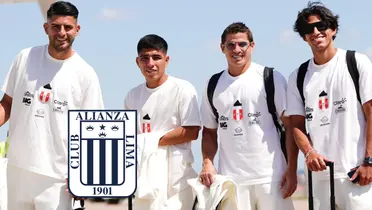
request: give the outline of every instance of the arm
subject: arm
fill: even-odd
[[[372,157],[372,81],[372,65],[371,61],[367,56],[357,53],[355,55],[356,57],[357,65],[360,76],[359,79],[359,88],[361,101],[364,114],[366,121],[366,150],[362,152],[364,152],[365,157]],[[354,174],[351,180],[353,180],[358,176],[360,177],[359,184],[361,186],[368,185],[372,183],[372,165],[366,164],[361,164],[361,165]]]
[[[371,100],[363,104],[363,108],[366,119],[366,146],[365,157],[372,157],[372,100]]]
[[[216,121],[210,104],[209,103],[207,95],[207,86],[206,86],[201,103],[200,112],[203,125],[202,138],[202,144],[201,146],[203,159],[202,166],[202,170],[199,175],[201,183],[208,187],[213,183],[214,177],[216,171],[214,165],[214,158],[217,152],[218,148],[218,143],[217,138],[218,136],[217,131],[218,125]]]
[[[305,119],[305,117],[300,115],[294,115],[290,116],[290,119],[292,127],[292,133],[296,144],[298,148],[302,151],[304,155],[308,153],[309,151],[313,149],[309,139],[308,138],[306,134]]]
[[[307,168],[312,171],[321,171],[326,169],[326,166],[324,160],[329,161],[325,157],[319,154],[314,150],[312,146],[311,141],[308,137],[306,132],[305,111],[305,107],[304,105],[297,87],[297,74],[298,70],[293,72],[290,76],[288,81],[287,98],[287,102],[288,106],[286,111],[286,115],[290,116],[290,122],[292,126],[292,131],[294,139],[298,148],[302,151],[305,156]]]
[[[204,127],[203,126],[202,137],[202,151],[203,165],[207,165],[209,164],[214,165],[213,161],[218,149],[217,134],[217,129],[211,129]]]
[[[289,118],[283,115],[281,119],[283,123],[284,127],[286,131],[286,146],[288,162],[288,166],[289,170],[293,171],[297,171],[297,165],[298,159],[299,149],[293,136],[293,131],[291,122]]]
[[[372,116],[371,118],[372,112],[372,63],[370,59],[365,55],[356,52],[355,56],[359,73],[360,74],[359,81],[359,90],[360,92],[361,102],[363,105],[363,109],[366,121],[366,147],[365,156],[367,157],[371,157],[372,155]]]
[[[8,95],[5,92],[4,95],[0,103],[0,126],[4,125],[8,120],[10,117],[12,102],[12,98]]]
[[[179,144],[189,142],[198,138],[200,127],[200,118],[198,106],[197,94],[195,89],[190,83],[186,82],[180,87],[180,96],[179,103],[177,104],[179,108],[178,111],[180,118],[181,126],[172,130],[167,133],[161,138],[159,142],[159,146],[163,146]]]
[[[196,140],[198,137],[200,127],[198,126],[181,126],[167,133],[162,137],[161,138],[159,142],[159,146],[166,146],[171,145],[180,144],[192,141],[192,140]]]
[[[283,75],[277,71],[273,71],[274,81],[275,93],[274,97],[275,105],[277,113],[277,117],[280,118],[284,126],[286,133],[286,140],[285,138],[287,156],[288,162],[288,167],[289,167],[295,171],[297,171],[298,152],[298,148],[293,138],[292,130],[292,126],[290,120],[288,116],[285,116],[285,111],[287,108],[287,82]]]

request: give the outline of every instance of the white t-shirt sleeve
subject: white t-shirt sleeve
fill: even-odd
[[[179,114],[181,122],[181,126],[200,126],[201,122],[200,121],[200,116],[198,106],[198,101],[196,89],[190,84],[186,84],[182,89],[182,91],[180,97]]]
[[[305,109],[301,96],[297,87],[297,78],[298,68],[296,71],[292,72],[288,79],[287,96],[287,109],[285,113],[286,116],[295,115],[300,115],[305,116]]]
[[[3,87],[2,85],[2,90],[3,92],[11,97],[13,97],[13,95],[15,88],[17,77],[17,75],[19,67],[19,63],[22,56],[22,51],[21,53],[17,55],[17,56],[12,63],[8,72],[4,80]]]
[[[207,93],[207,87],[209,80],[208,80],[204,91],[202,97],[200,109],[201,119],[203,126],[210,129],[215,129],[219,126],[218,125],[215,119],[215,115],[214,115],[210,104],[208,100]]]
[[[358,69],[360,77],[359,78],[359,88],[360,96],[362,104],[366,103],[367,102],[372,99],[372,63],[370,59],[365,55],[364,54],[356,53],[355,55]]]
[[[129,110],[129,109],[133,109],[131,105],[131,95],[132,91],[129,91],[125,97],[124,102],[124,109]]]
[[[278,71],[274,71],[273,73],[274,81],[275,92],[274,97],[274,101],[276,108],[278,120],[282,115],[283,113],[287,108],[286,94],[287,88],[287,82],[283,75],[279,72]]]
[[[81,109],[104,109],[104,106],[102,94],[99,80],[97,75],[93,70],[91,74],[87,76],[87,83],[85,91]]]

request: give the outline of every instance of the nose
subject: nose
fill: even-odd
[[[147,62],[146,64],[148,68],[152,68],[154,65],[154,60],[150,57]]]
[[[233,52],[238,52],[236,53],[240,52],[240,50],[239,43],[235,43],[233,48]]]
[[[64,26],[61,26],[58,33],[61,37],[62,36],[66,34],[66,31]]]
[[[319,34],[321,32],[316,28],[318,27],[314,27],[313,34]]]

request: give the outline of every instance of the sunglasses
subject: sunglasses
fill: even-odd
[[[314,28],[316,27],[318,31],[324,31],[328,29],[329,27],[329,25],[324,21],[319,21],[321,22],[317,22],[310,24],[305,24],[303,28],[303,33],[306,34],[310,34],[314,32]]]
[[[251,44],[245,41],[240,41],[242,42],[229,42],[225,45],[228,50],[232,50],[235,49],[236,44],[238,44],[239,47],[242,48],[246,47],[250,45]]]

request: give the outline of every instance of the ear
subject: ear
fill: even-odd
[[[136,57],[136,60],[135,60],[138,67],[140,67],[139,64],[139,57]]]
[[[253,50],[255,46],[255,42],[253,40],[250,44],[250,46]]]
[[[77,36],[79,33],[81,28],[80,24],[77,24],[76,28],[76,32],[75,36]]]
[[[167,55],[165,59],[166,61],[165,67],[166,66],[167,67],[169,63],[170,59],[170,56]]]
[[[45,32],[48,36],[48,23],[44,23],[43,26]]]
[[[225,50],[225,47],[221,42],[220,47],[223,54]]]

